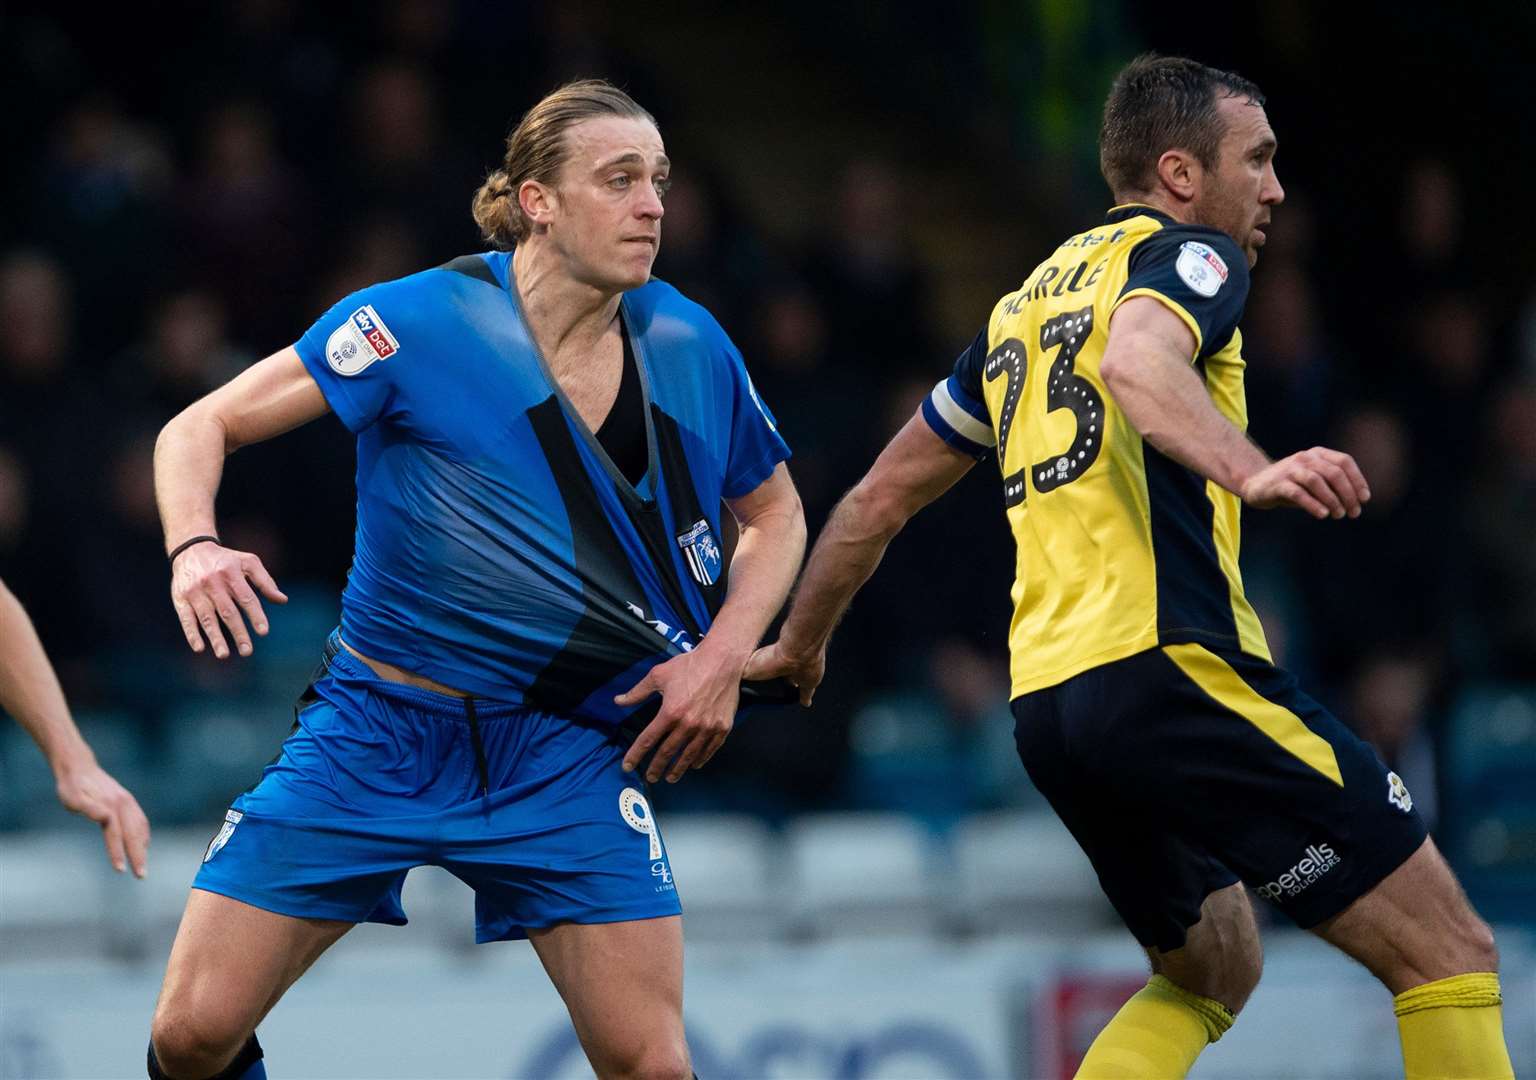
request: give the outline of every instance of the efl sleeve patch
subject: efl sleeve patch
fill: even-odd
[[[1146,237],[1131,253],[1127,279],[1115,305],[1132,296],[1152,295],[1162,299],[1192,327],[1197,343],[1197,353],[1191,360],[1210,355],[1230,341],[1243,312],[1249,286],[1247,258],[1230,238],[1210,228],[1175,224]]]
[[[1176,262],[1176,269],[1179,276],[1196,294],[1206,298],[1214,297],[1229,278],[1228,266],[1219,254],[1209,246],[1197,241],[1186,241],[1181,245]]]
[[[369,304],[358,308],[329,336],[325,351],[328,364],[337,374],[348,377],[357,375],[376,362],[390,358],[399,351],[399,342],[385,325],[373,306]]]
[[[390,286],[374,286],[345,297],[312,324],[295,344],[296,351],[337,417],[355,433],[374,423],[392,407],[397,389],[395,376],[402,372],[398,364],[374,365],[394,357],[401,351],[401,343],[380,317],[374,301],[386,302],[391,299]],[[401,310],[398,301],[391,310]]]

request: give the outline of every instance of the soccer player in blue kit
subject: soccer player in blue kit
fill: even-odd
[[[156,446],[156,483],[172,570],[172,600],[192,650],[246,656],[268,624],[260,599],[285,599],[257,556],[224,547],[215,536],[214,501],[224,455],[332,412],[357,435],[358,532],[340,620],[278,760],[233,804],[194,881],[151,1026],[150,1076],[264,1077],[256,1025],[321,953],[360,920],[402,924],[401,882],[414,865],[440,864],[475,888],[477,941],[529,938],[565,1003],[598,1076],[688,1077],[691,1069],[683,1028],[681,909],[644,785],[704,765],[727,737],[739,704],[743,667],[785,597],[804,550],[805,526],[774,419],[753,388],[738,351],[708,313],[652,277],[670,165],[653,118],[612,85],[588,80],[557,89],[527,113],[509,138],[504,162],[474,197],[474,217],[495,250],[364,290],[338,303],[302,337],[172,419]],[[726,574],[719,516],[723,499],[741,530]]]

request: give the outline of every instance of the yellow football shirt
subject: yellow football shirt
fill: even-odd
[[[1244,595],[1238,564],[1240,499],[1152,448],[1142,439],[1107,392],[1099,371],[1112,313],[1134,295],[1156,297],[1184,320],[1195,336],[1194,363],[1220,412],[1242,430],[1247,426],[1239,321],[1248,289],[1247,259],[1228,236],[1212,229],[1181,224],[1151,207],[1132,205],[1113,208],[1102,225],[1067,239],[1013,292],[999,300],[986,328],[924,402],[923,413],[933,430],[950,445],[982,457],[995,447],[1002,472],[1003,498],[1017,550],[1010,643],[1013,697],[1054,685],[1082,671],[1160,645],[1194,642],[1271,658],[1258,620]]]

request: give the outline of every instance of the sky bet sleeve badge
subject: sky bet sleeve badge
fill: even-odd
[[[1179,276],[1189,288],[1202,297],[1214,297],[1228,278],[1229,270],[1225,262],[1218,253],[1206,244],[1195,241],[1187,241],[1181,245],[1176,262],[1176,269]]]
[[[722,559],[720,548],[707,521],[702,519],[676,538],[683,551],[693,577],[702,586],[711,586],[718,580]]]
[[[372,305],[365,305],[352,313],[347,320],[331,334],[327,342],[326,353],[329,366],[342,376],[355,376],[377,361],[387,359],[399,350],[399,342],[383,323]]]

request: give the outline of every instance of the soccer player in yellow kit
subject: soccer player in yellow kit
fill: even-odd
[[[1257,86],[1183,58],[1143,56],[1120,72],[1108,97],[1100,140],[1102,169],[1117,202],[1102,223],[1068,238],[995,308],[985,329],[835,511],[815,546],[779,641],[757,652],[747,677],[790,676],[807,704],[822,676],[831,630],[903,524],[995,448],[1017,552],[1010,645],[1016,740],[1024,766],[1092,860],[1106,893],[1151,960],[1152,977],[1097,1036],[1077,1075],[1086,1078],[1179,1077],[1233,1022],[1261,975],[1261,945],[1244,881],[1293,920],[1362,962],[1393,992],[1407,1077],[1511,1078],[1503,1037],[1496,946],[1414,811],[1410,793],[1372,751],[1276,668],[1242,585],[1237,558],[1240,507],[1297,507],[1320,519],[1357,517],[1370,491],[1349,455],[1318,447],[1273,462],[1245,436],[1241,317],[1251,268],[1283,192],[1272,167],[1276,144]]]

